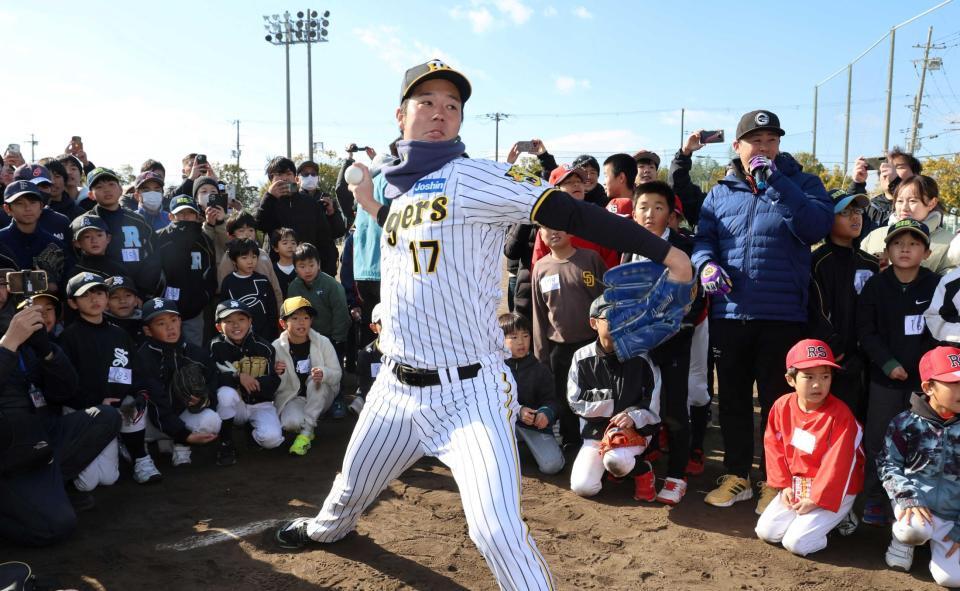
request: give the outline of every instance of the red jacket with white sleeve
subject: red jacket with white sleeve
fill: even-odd
[[[764,437],[764,447],[766,455],[767,485],[777,489],[792,487],[793,477],[810,478],[810,499],[822,508],[837,512],[845,495],[858,493],[863,489],[864,469],[864,454],[861,441],[864,432],[846,405],[832,395],[828,395],[823,404],[815,411],[805,412],[798,405],[796,392],[779,397],[771,409]]]

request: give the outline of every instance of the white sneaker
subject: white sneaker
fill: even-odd
[[[162,475],[156,467],[151,457],[148,455],[136,460],[134,464],[134,478],[137,483],[144,484],[158,482],[162,479]]]
[[[347,408],[351,411],[357,415],[359,415],[363,408],[364,404],[364,398],[356,395]]]
[[[172,464],[174,467],[191,464],[192,460],[191,453],[191,449],[189,445],[175,444],[172,451]]]
[[[677,505],[683,497],[687,489],[687,483],[684,479],[668,478],[664,480],[664,485],[656,496],[656,501],[669,505]]]
[[[854,510],[851,510],[836,527],[835,530],[842,536],[848,536],[854,533],[859,525],[859,519]]]
[[[890,543],[886,552],[885,557],[886,563],[890,568],[907,572],[911,570],[915,547],[901,542],[894,537]]]

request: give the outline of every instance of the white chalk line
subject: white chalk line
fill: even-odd
[[[259,533],[288,521],[284,519],[271,519],[252,522],[235,528],[211,528],[205,532],[186,538],[176,543],[156,545],[156,550],[186,551],[204,547],[232,540],[236,541],[250,535]]]

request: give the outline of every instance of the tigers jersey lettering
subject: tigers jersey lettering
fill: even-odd
[[[381,267],[383,323],[380,345],[385,356],[411,366],[428,369],[468,365],[502,351],[502,332],[496,322],[496,309],[500,299],[501,257],[506,229],[512,224],[529,222],[531,213],[540,196],[552,187],[539,179],[510,172],[510,164],[460,158],[422,178],[409,192],[393,200],[381,240]]]

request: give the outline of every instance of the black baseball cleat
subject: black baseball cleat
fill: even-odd
[[[224,467],[236,464],[237,460],[237,452],[235,446],[230,442],[222,442],[219,446],[217,453],[217,457],[216,462],[218,466]]]
[[[275,540],[280,547],[286,549],[300,549],[314,542],[307,534],[307,526],[311,519],[309,518],[297,518],[284,524],[278,528],[275,534]]]

